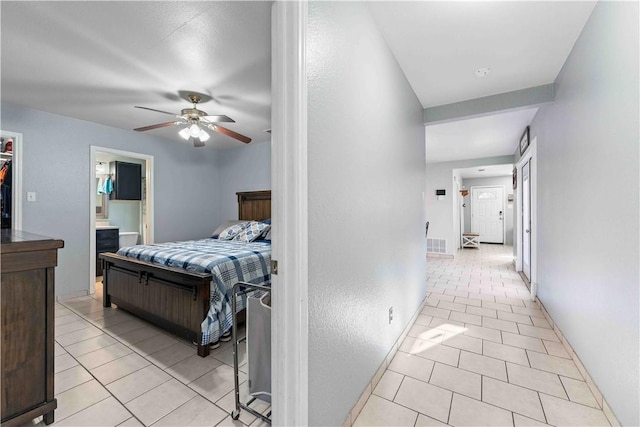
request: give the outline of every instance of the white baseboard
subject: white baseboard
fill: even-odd
[[[389,365],[395,356],[400,346],[403,342],[412,326],[413,326],[418,316],[426,304],[429,291],[418,308],[397,340],[394,343],[392,347],[367,386],[361,395],[356,404],[348,415],[345,421],[343,422],[342,427],[351,427],[374,390]]]
[[[427,252],[427,258],[446,258],[453,259],[455,255],[451,254],[445,254],[437,253]]]
[[[558,326],[554,321],[540,300],[537,297],[536,300],[544,316],[551,326],[569,355],[576,365],[580,373],[586,381],[587,385],[595,398],[597,404],[603,411],[608,420],[613,427],[618,427],[621,425],[600,391],[571,345]]]
[[[80,290],[82,291],[77,291],[67,294],[56,297],[56,300],[59,302],[71,299],[89,295],[87,290]]]
[[[603,411],[610,423],[614,427],[620,427],[621,425],[600,391],[566,338],[551,317],[540,300],[536,296],[535,301],[540,308],[544,316],[560,339],[565,349],[577,367],[595,398],[597,404]],[[342,425],[342,427],[351,427],[377,385],[385,371],[393,359],[412,326],[420,313],[426,304],[426,296],[425,298],[401,335],[395,342],[388,354],[381,364],[362,394]]]

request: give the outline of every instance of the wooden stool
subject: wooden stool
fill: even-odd
[[[464,232],[466,233],[462,233],[462,237],[463,241],[462,244],[463,248],[467,247],[472,248],[479,248],[480,243],[479,240],[479,234],[477,233],[470,233]]]

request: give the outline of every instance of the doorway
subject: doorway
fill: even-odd
[[[493,243],[504,244],[504,188],[499,185],[494,187],[471,187],[471,228],[480,234],[479,240],[483,243]]]
[[[136,243],[150,244],[154,242],[153,175],[153,156],[103,147],[90,146],[90,163],[91,167],[90,182],[90,242],[89,246],[90,256],[89,283],[89,293],[93,294],[95,290],[97,265],[96,230],[101,227],[110,226],[118,226],[118,232],[137,233]],[[125,203],[127,202],[111,201],[101,190],[99,194],[100,181],[110,175],[109,162],[122,161],[141,164],[142,176],[142,201]],[[114,219],[117,223],[111,224]]]
[[[22,134],[10,131],[0,130],[0,167],[3,171],[2,188],[2,195],[0,196],[1,208],[1,216],[2,228],[6,228],[16,230],[22,230],[22,176],[23,138]]]
[[[522,226],[521,230],[522,246],[522,272],[530,283],[531,279],[531,212],[531,192],[530,169],[531,160],[529,159],[521,166],[522,184]]]
[[[537,242],[537,218],[536,214],[537,196],[537,138],[533,138],[527,151],[516,164],[517,210],[516,216],[517,220],[516,245],[516,269],[529,281],[532,299],[535,299],[537,292],[537,274],[536,270],[537,260],[536,254]]]

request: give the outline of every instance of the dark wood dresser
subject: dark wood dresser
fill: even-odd
[[[0,258],[0,288],[1,310],[0,320],[1,350],[0,368],[1,372],[1,426],[19,426],[42,415],[46,424],[53,423],[57,402],[54,396],[54,314],[55,310],[54,269],[57,264],[57,249],[64,247],[64,241],[25,232],[7,229],[3,229],[1,235]]]

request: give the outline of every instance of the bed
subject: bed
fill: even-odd
[[[109,307],[113,304],[181,337],[199,344],[197,354],[205,358],[210,352],[209,342],[214,342],[231,321],[230,304],[231,287],[238,281],[248,281],[254,283],[268,283],[270,279],[270,244],[266,242],[243,243],[225,242],[212,242],[217,239],[204,239],[193,241],[153,245],[160,252],[152,255],[142,246],[136,250],[132,247],[121,250],[122,254],[104,253],[100,255],[103,265],[103,306]],[[238,192],[238,219],[260,221],[271,217],[271,191],[266,191]],[[193,251],[189,259],[201,257],[195,264],[201,266],[187,269],[179,262],[167,262],[165,256],[170,252],[180,250]],[[209,263],[203,258],[204,254],[196,254],[198,249],[220,259],[222,263]],[[242,261],[246,256],[253,256],[252,260]],[[258,269],[257,264],[263,264],[263,270]]]

